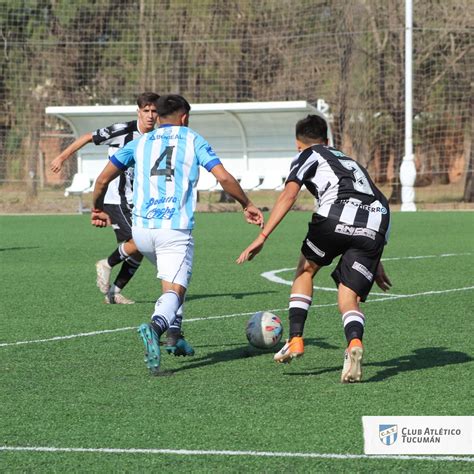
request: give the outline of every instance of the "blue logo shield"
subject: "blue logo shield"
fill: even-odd
[[[397,439],[398,435],[398,429],[397,425],[379,425],[379,437],[381,442],[385,445],[389,446],[395,443]]]

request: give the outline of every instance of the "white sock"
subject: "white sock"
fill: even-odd
[[[183,303],[178,309],[176,313],[176,318],[172,325],[171,323],[169,330],[170,329],[178,330],[182,331],[181,330],[183,315]]]
[[[169,291],[162,294],[155,304],[155,309],[151,319],[155,325],[159,327],[159,336],[163,333],[172,325],[176,318],[176,313],[181,305],[181,301],[178,294],[173,291]]]
[[[117,294],[121,292],[121,289],[114,284],[113,283],[110,287],[109,292],[112,294]]]

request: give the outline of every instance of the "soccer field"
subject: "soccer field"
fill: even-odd
[[[389,295],[375,288],[363,308],[367,317],[363,384],[341,385],[339,380],[345,342],[329,268],[320,272],[305,334],[305,356],[289,365],[276,365],[271,353],[249,348],[244,329],[249,316],[259,310],[269,310],[282,317],[287,335],[287,307],[291,281],[310,212],[290,212],[255,260],[240,267],[233,262],[259,230],[245,223],[240,213],[198,214],[195,235],[196,244],[194,272],[186,304],[184,331],[197,352],[193,358],[176,358],[165,354],[161,362],[166,376],[150,377],[143,361],[143,348],[135,327],[148,320],[160,290],[151,265],[146,261],[123,293],[137,301],[136,305],[106,305],[95,285],[95,261],[108,255],[115,248],[112,230],[91,228],[88,216],[0,216],[1,319],[0,352],[0,470],[10,472],[109,472],[113,471],[252,472],[330,472],[351,471],[472,472],[474,457],[378,458],[363,455],[362,415],[472,415],[472,352],[474,272],[474,214],[466,212],[394,213],[391,239],[384,254],[384,265],[394,285]]]

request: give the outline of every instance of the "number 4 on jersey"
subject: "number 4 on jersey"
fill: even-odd
[[[163,175],[166,176],[166,181],[171,181],[174,174],[174,170],[171,166],[171,162],[174,146],[167,146],[158,158],[153,166],[150,171],[150,176],[159,176]],[[159,165],[166,156],[165,168],[159,169]]]

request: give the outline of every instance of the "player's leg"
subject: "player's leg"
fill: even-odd
[[[123,296],[121,292],[131,279],[136,272],[141,263],[143,257],[137,248],[133,240],[131,224],[131,209],[126,205],[117,205],[105,204],[104,209],[111,218],[112,224],[119,246],[107,259],[99,261],[96,265],[97,271],[97,283],[102,293],[106,288],[105,297],[105,302],[111,304],[131,304],[135,302]],[[109,284],[111,270],[114,266],[121,265],[120,269],[112,285]]]
[[[194,250],[194,242],[191,232],[187,230],[175,230],[173,231],[164,231],[165,236],[163,244],[160,251],[160,255],[157,259],[157,263],[159,271],[158,276],[164,282],[169,282],[178,283],[186,288],[189,284],[192,272],[192,266]],[[166,333],[167,338],[166,343],[166,351],[170,354],[177,356],[192,356],[196,353],[191,345],[185,338],[182,329],[182,324],[184,316],[184,295],[183,293],[182,303],[177,311],[175,320],[169,326]]]
[[[301,254],[297,268],[295,277],[292,286],[289,303],[289,337],[282,349],[274,355],[274,360],[278,362],[287,363],[294,358],[302,356],[304,352],[303,332],[309,309],[312,303],[313,287],[313,278],[321,267],[314,262],[308,260]]]
[[[185,340],[184,333],[182,330],[182,324],[184,316],[184,300],[177,312],[175,321],[170,326],[166,333],[166,350],[169,354],[173,354],[175,356],[193,356],[195,353],[194,349],[189,342]]]
[[[167,338],[166,343],[166,349],[168,353],[177,356],[193,356],[195,352],[192,346],[185,340],[183,331],[182,330],[182,323],[184,316],[184,300],[183,303],[180,307],[177,312],[175,321],[170,326],[166,334]],[[155,267],[157,266],[155,255],[150,259]],[[165,262],[164,264],[168,266]]]
[[[158,268],[157,276],[161,281],[162,293],[155,306],[150,323],[141,325],[139,329],[140,335],[145,346],[145,361],[152,374],[157,374],[160,363],[160,354],[159,341],[161,336],[174,324],[185,297],[186,290],[189,284],[192,273],[192,266],[194,247],[194,242],[190,231],[158,229],[145,229],[133,227],[133,236],[139,250],[146,257]]]
[[[315,215],[309,225],[309,229],[301,248],[301,254],[292,286],[289,304],[289,338],[283,348],[273,356],[275,361],[285,363],[290,362],[294,358],[302,356],[304,352],[303,332],[309,309],[312,303],[313,291],[313,278],[321,267],[331,263],[335,251],[330,246],[332,240],[325,238],[333,229],[325,218]]]
[[[138,251],[133,239],[131,239],[119,245],[117,252],[119,254],[113,257],[121,259],[117,264],[121,262],[121,267],[114,281],[106,295],[106,302],[112,304],[133,304],[133,301],[123,296],[121,292],[129,282],[138,269],[143,258],[142,254]]]
[[[175,321],[179,309],[182,305],[186,291],[186,287],[173,282],[162,280],[162,293],[156,302],[153,314],[151,318],[151,324],[159,339]]]
[[[360,302],[366,299],[373,284],[375,274],[383,249],[383,238],[374,232],[366,234],[350,237],[351,245],[342,256],[332,275],[338,286],[338,304],[342,319],[347,345],[344,354],[344,361],[341,376],[341,383],[347,383],[360,382],[362,378],[362,363],[364,352],[363,339],[366,317],[360,306]]]
[[[97,285],[102,293],[105,294],[105,303],[130,304],[134,302],[120,295],[121,291],[132,277],[140,265],[142,258],[141,254],[137,250],[132,238],[131,225],[131,213],[128,207],[112,204],[105,204],[104,209],[110,217],[117,241],[119,245],[110,256],[106,259],[101,260],[96,263],[97,277]],[[121,266],[119,273],[112,286],[110,284],[110,279],[112,268],[120,264]]]
[[[365,316],[361,310],[359,304],[360,298],[355,291],[341,283],[338,288],[338,301],[339,309],[341,313],[345,336],[347,341],[347,347],[344,353],[344,360],[341,378],[342,383],[360,382],[362,378],[362,361],[364,349],[362,341],[364,332],[365,322]]]
[[[183,286],[162,280],[162,293],[156,302],[153,314],[150,323],[141,324],[138,331],[145,348],[145,356],[144,360],[152,375],[158,375],[161,361],[160,346],[160,338],[174,321],[179,307],[181,306],[186,290]]]

